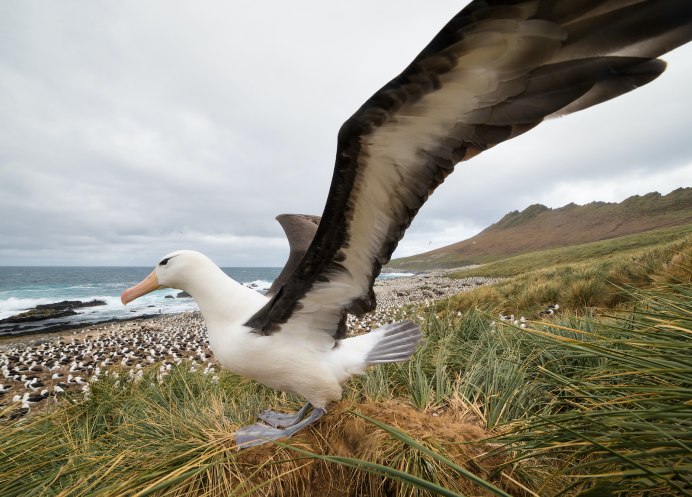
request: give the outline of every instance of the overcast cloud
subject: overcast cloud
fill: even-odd
[[[353,1],[349,2],[141,1],[103,2],[6,0],[0,4],[0,265],[152,265],[165,253],[181,248],[201,249],[222,266],[280,266],[288,249],[275,215],[286,212],[321,214],[330,182],[338,127],[376,90],[401,71],[465,2]],[[507,213],[539,202],[554,208],[571,202],[620,201],[631,195],[692,185],[692,45],[668,54],[669,70],[650,85],[596,108],[545,124],[460,166],[422,209],[394,256],[410,255],[468,238]]]

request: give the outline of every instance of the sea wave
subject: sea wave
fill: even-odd
[[[386,273],[381,273],[378,277],[378,279],[392,279],[396,278],[405,277],[415,276],[415,273],[403,272],[384,272]]]
[[[271,286],[272,282],[270,281],[258,279],[253,281],[248,282],[244,282],[243,285],[248,286],[246,287],[252,288],[262,293],[266,293]]]
[[[32,298],[11,297],[4,299],[0,299],[0,320],[14,315],[32,308],[38,305],[53,303],[56,300],[49,298]]]

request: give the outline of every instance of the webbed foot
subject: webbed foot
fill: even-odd
[[[269,410],[265,410],[256,417],[262,421],[275,428],[286,428],[294,425],[304,418],[310,408],[312,407],[310,403],[306,403],[297,413],[289,414],[276,412]]]
[[[237,430],[234,434],[234,438],[238,449],[250,447],[263,444],[270,441],[291,436],[302,429],[312,424],[327,412],[321,408],[315,408],[308,417],[284,429],[280,429],[259,423],[243,427]]]

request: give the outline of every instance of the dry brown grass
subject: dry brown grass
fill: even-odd
[[[632,288],[646,289],[673,284],[692,284],[692,235],[674,242],[660,244],[650,248],[633,252],[615,253],[603,258],[596,258],[590,261],[552,265],[539,270],[525,272],[494,285],[459,294],[443,302],[438,303],[438,310],[445,312],[449,310],[455,312],[478,308],[495,314],[500,312],[535,319],[548,304],[558,303],[562,307],[578,314],[589,313],[596,309],[613,309],[628,305],[633,299]]]
[[[91,398],[60,402],[43,413],[19,422],[4,422],[0,450],[9,458],[0,463],[1,496],[47,495],[170,496],[209,496],[226,495],[271,496],[370,497],[432,495],[395,479],[311,457],[306,453],[351,458],[394,468],[436,483],[462,495],[491,495],[437,459],[393,437],[360,416],[370,416],[410,435],[426,447],[502,488],[513,487],[513,482],[494,473],[503,460],[485,456],[491,447],[481,440],[490,436],[481,419],[462,403],[449,401],[430,409],[418,409],[401,396],[380,401],[356,399],[349,392],[347,400],[331,405],[328,414],[316,424],[288,440],[237,451],[232,433],[263,405],[273,406],[279,398],[267,390],[225,373],[218,385],[203,375],[178,368],[160,384],[152,370],[141,382],[120,384],[112,380],[94,383]]]
[[[360,459],[392,467],[427,478],[432,478],[445,487],[466,495],[489,495],[470,482],[461,479],[447,468],[391,437],[353,413],[357,412],[373,417],[407,433],[414,438],[484,478],[502,485],[495,471],[501,460],[485,457],[491,446],[480,441],[491,435],[471,411],[448,408],[422,412],[403,400],[392,399],[381,403],[357,403],[346,401],[336,404],[318,426],[306,430],[290,440],[290,444],[310,452]],[[271,481],[268,485],[252,495],[291,497],[295,496],[336,497],[365,496],[374,497],[422,495],[415,488],[356,469],[317,460],[296,459],[297,454],[290,449],[269,445],[243,450],[238,456],[236,462],[240,468],[245,466],[250,470],[261,468],[246,484],[250,488],[262,482]]]

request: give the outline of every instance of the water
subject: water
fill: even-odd
[[[377,279],[382,280],[392,279],[396,278],[412,276],[416,273],[404,272],[382,272],[378,277]]]
[[[0,323],[0,335],[34,332],[57,326],[68,327],[82,326],[110,320],[135,318],[150,315],[175,313],[198,310],[196,303],[191,298],[177,298],[178,289],[162,289],[139,298],[124,307],[120,301],[122,291],[139,282],[151,272],[151,267],[0,267],[0,320],[40,305],[69,300],[91,301],[95,299],[104,301],[106,305],[76,309],[79,315],[23,324],[20,330],[11,331],[12,325]],[[221,268],[235,280],[261,291],[266,291],[282,268],[254,267]]]
[[[21,329],[12,329],[17,325],[0,323],[0,335],[31,333],[49,329],[83,326],[106,321],[128,319],[150,315],[167,314],[198,310],[196,303],[191,298],[178,298],[179,289],[162,289],[143,296],[125,306],[120,302],[121,292],[140,281],[152,271],[150,267],[0,267],[0,319],[4,319],[42,304],[56,303],[65,300],[78,300],[84,302],[95,300],[105,301],[105,305],[76,309],[78,315],[21,324]],[[265,293],[282,268],[264,267],[230,267],[221,269],[235,280]],[[384,279],[411,275],[410,273],[382,273],[379,278]]]

